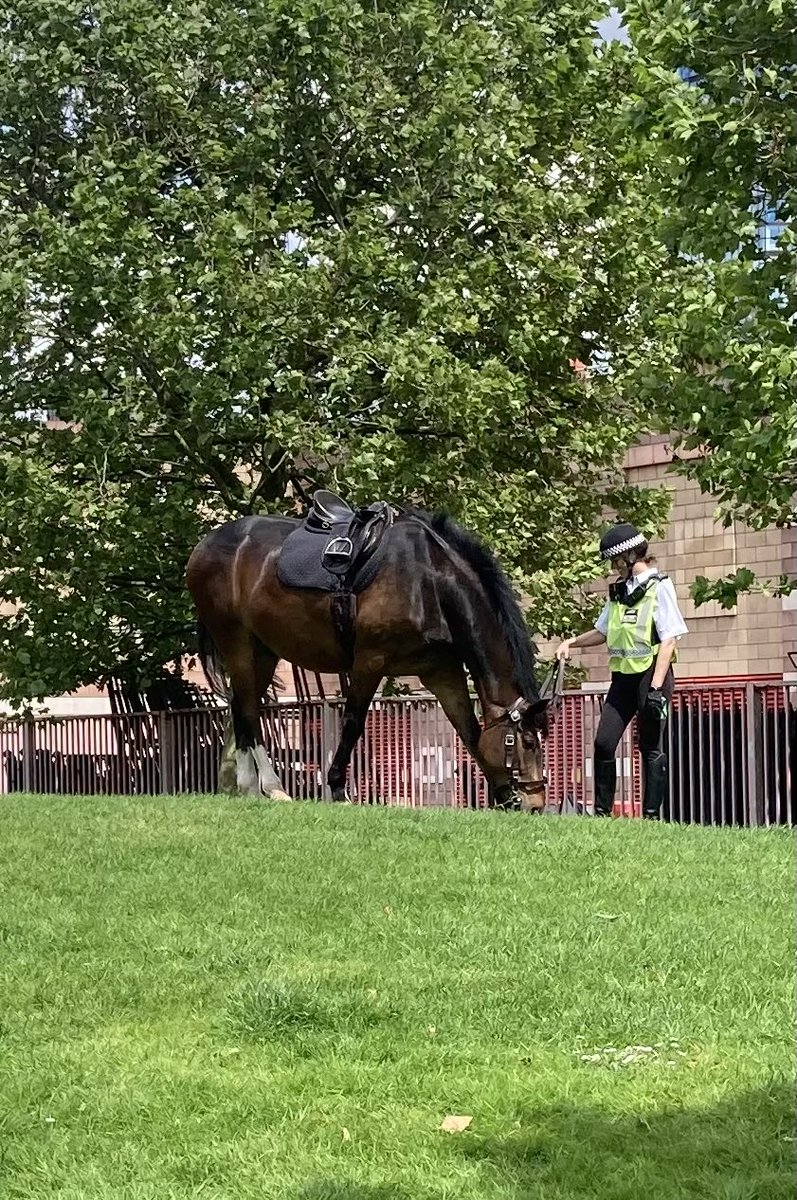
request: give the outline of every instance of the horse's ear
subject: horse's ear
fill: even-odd
[[[530,724],[534,724],[534,719],[538,717],[546,711],[552,700],[550,696],[542,696],[535,701],[529,702],[523,713],[524,720]]]
[[[548,709],[551,702],[550,697],[544,696],[529,703],[523,714],[523,728],[530,733],[535,733],[544,738],[548,735],[550,724]]]

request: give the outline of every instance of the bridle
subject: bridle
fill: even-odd
[[[483,732],[502,724],[508,723],[504,736],[504,767],[509,776],[509,786],[513,792],[518,786],[526,792],[533,794],[546,790],[548,781],[547,776],[544,771],[540,779],[527,780],[521,777],[519,762],[520,748],[518,744],[520,726],[524,713],[531,707],[531,703],[523,697],[519,697],[506,709],[490,722],[483,726]],[[541,698],[547,698],[554,712],[561,698],[564,673],[564,661],[560,660],[553,664],[540,693]]]
[[[543,774],[540,779],[525,779],[521,777],[519,762],[520,748],[518,744],[519,728],[524,713],[531,707],[530,702],[523,697],[519,698],[501,714],[483,727],[484,732],[508,721],[508,725],[504,735],[504,767],[509,776],[511,788],[521,787],[526,792],[534,793],[545,790],[548,778]]]

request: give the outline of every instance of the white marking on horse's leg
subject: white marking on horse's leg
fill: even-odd
[[[238,791],[242,794],[260,795],[260,790],[257,767],[251,750],[240,750],[236,751],[236,782]]]
[[[285,800],[291,800],[290,796],[283,790],[281,782],[275,772],[264,745],[258,744],[253,748],[252,752],[259,782],[259,787],[261,792],[276,799]]]

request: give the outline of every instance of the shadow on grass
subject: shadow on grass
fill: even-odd
[[[451,1144],[454,1151],[483,1163],[492,1181],[500,1177],[501,1194],[508,1200],[609,1200],[782,1200],[794,1200],[794,1150],[795,1098],[793,1089],[777,1083],[708,1109],[674,1109],[616,1117],[600,1110],[559,1106],[547,1111],[519,1113],[516,1131],[505,1137],[478,1137],[478,1133]]]

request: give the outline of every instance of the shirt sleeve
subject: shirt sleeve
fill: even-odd
[[[594,628],[606,637],[608,630],[610,605],[608,600],[605,604],[603,609],[595,622]]]
[[[654,622],[656,630],[661,641],[671,638],[677,638],[689,632],[687,626],[679,608],[674,587],[670,579],[666,578],[659,583],[654,611]]]

